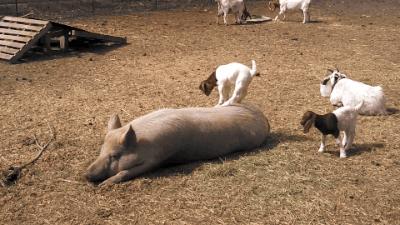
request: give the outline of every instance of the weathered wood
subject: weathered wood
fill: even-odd
[[[5,53],[12,54],[12,55],[16,54],[19,50],[20,49],[11,48],[3,46],[4,47],[0,47],[0,52]]]
[[[0,28],[0,33],[4,34],[15,35],[19,35],[32,37],[37,33],[29,31],[16,30],[14,29]]]
[[[14,55],[4,54],[5,53],[0,53],[0,57],[1,59],[10,60],[13,56]]]
[[[20,49],[21,48],[26,44],[17,42],[10,41],[0,40],[0,45],[5,46],[13,47],[16,48]]]
[[[14,57],[11,59],[10,60],[11,63],[16,63],[23,55],[24,54],[43,36],[50,30],[52,26],[51,23],[49,23],[32,38],[20,51],[16,53]]]
[[[5,27],[18,29],[22,30],[26,30],[39,31],[44,28],[42,27],[44,26],[35,26],[22,24],[14,23],[4,22],[0,22],[0,27]]]
[[[33,19],[18,17],[17,17],[6,16],[1,19],[5,21],[16,22],[30,24],[34,24],[41,25],[43,28],[43,25],[47,25],[49,22],[50,21],[46,21]]]
[[[32,38],[27,37],[23,37],[19,36],[11,35],[0,34],[0,39],[15,41],[23,42],[27,42]]]

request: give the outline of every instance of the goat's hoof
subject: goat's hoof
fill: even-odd
[[[324,151],[324,148],[319,148],[318,152],[321,153],[325,152]]]
[[[341,153],[340,154],[340,158],[347,158],[347,155],[344,153],[345,154]]]

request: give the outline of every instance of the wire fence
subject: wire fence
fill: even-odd
[[[184,8],[194,6],[209,7],[215,3],[215,0],[0,0],[0,14],[5,15],[14,15],[19,16],[33,11],[37,11],[43,13],[59,13],[66,14],[70,13],[72,15],[79,13],[92,13],[110,11],[118,12],[125,11],[127,12],[132,11],[141,11],[158,10],[178,8]]]

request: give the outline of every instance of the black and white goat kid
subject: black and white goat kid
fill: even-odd
[[[326,144],[325,145],[327,135],[332,135],[335,137],[336,141],[340,148],[340,158],[346,158],[347,156],[346,152],[351,146],[353,142],[355,137],[355,133],[357,118],[358,113],[364,103],[362,102],[355,107],[345,106],[337,109],[330,113],[322,115],[317,114],[311,111],[305,112],[302,118],[300,123],[303,127],[303,132],[308,133],[313,124],[322,134],[322,138],[320,147],[318,151],[320,152],[324,152]],[[340,132],[342,131],[344,135],[342,142],[340,139]]]

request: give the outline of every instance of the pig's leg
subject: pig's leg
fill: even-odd
[[[155,163],[145,162],[144,163],[129,169],[121,171],[115,175],[109,178],[101,183],[100,186],[112,184],[114,184],[130,180],[139,175],[149,171],[154,168],[155,168],[156,164]]]

